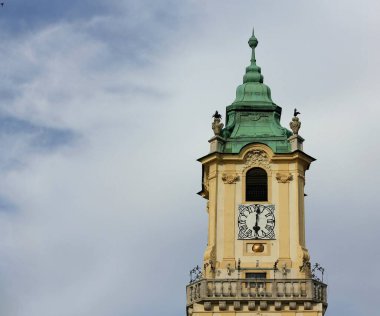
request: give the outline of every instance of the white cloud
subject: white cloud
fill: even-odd
[[[374,166],[380,153],[376,146],[378,107],[376,107],[378,81],[371,66],[379,64],[377,56],[371,52],[378,50],[378,44],[367,34],[376,34],[375,19],[366,19],[366,10],[355,11],[357,4],[351,2],[337,23],[333,13],[340,5],[313,4],[295,1],[286,4],[253,2],[225,3],[188,1],[189,12],[178,8],[168,15],[177,13],[184,21],[160,28],[160,15],[150,11],[123,22],[122,15],[98,17],[88,21],[65,22],[47,26],[35,33],[8,40],[1,50],[6,57],[1,61],[8,90],[14,94],[1,105],[2,112],[40,126],[75,131],[76,140],[50,151],[31,151],[29,139],[24,135],[7,142],[20,144],[9,157],[22,162],[2,172],[1,194],[16,206],[16,210],[0,213],[0,254],[3,259],[0,268],[2,315],[149,315],[153,309],[164,315],[177,315],[185,310],[184,288],[189,268],[200,263],[206,240],[205,202],[193,194],[199,190],[201,167],[194,159],[207,153],[211,115],[216,108],[221,111],[234,100],[235,88],[241,81],[250,54],[247,41],[254,23],[259,41],[257,57],[267,83],[272,89],[273,98],[283,109],[283,126],[288,124],[294,105],[301,109],[302,135],[306,137],[305,150],[320,159],[311,167],[307,180],[308,206],[308,233],[311,254],[330,269],[330,314],[341,310],[343,293],[354,293],[354,282],[348,284],[343,280],[352,276],[352,266],[368,269],[379,254],[374,252],[368,236],[377,237],[375,224],[366,226],[368,213],[373,224],[380,219],[373,206],[377,203]],[[143,19],[148,36],[152,31],[149,27],[157,27],[154,46],[148,37],[133,48],[135,38],[132,31],[137,31]],[[126,43],[107,36],[124,27],[126,31]],[[365,260],[353,251],[353,246],[368,250]],[[361,22],[357,30],[349,24],[357,19]],[[375,293],[376,284],[369,283],[369,292]],[[135,13],[148,9],[144,6],[132,9]],[[362,306],[359,299],[353,310]],[[367,231],[359,234],[357,226]],[[132,53],[122,58],[124,52]]]

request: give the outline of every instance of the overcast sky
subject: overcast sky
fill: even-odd
[[[74,316],[185,315],[185,287],[190,269],[201,262],[206,243],[207,223],[204,200],[195,194],[201,188],[201,166],[195,160],[208,153],[208,139],[212,136],[211,115],[216,109],[223,113],[234,97],[250,58],[247,42],[253,26],[259,42],[256,55],[265,83],[271,87],[273,100],[283,108],[282,124],[287,127],[294,107],[300,110],[305,152],[317,158],[306,175],[307,243],[313,262],[320,262],[326,269],[329,288],[328,316],[378,315],[377,298],[380,288],[379,248],[380,200],[379,188],[380,84],[380,2],[373,0],[266,1],[84,0],[6,0],[0,11],[0,215],[0,316]]]

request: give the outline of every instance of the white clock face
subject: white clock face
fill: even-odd
[[[249,205],[239,205],[238,212],[238,239],[275,239],[275,234],[274,230],[275,224],[275,215],[274,213],[275,209],[274,205],[253,204]]]

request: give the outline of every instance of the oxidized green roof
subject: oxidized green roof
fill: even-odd
[[[267,144],[275,153],[285,153],[290,152],[290,144],[287,139],[292,133],[288,130],[280,125],[281,112],[281,108],[274,103],[271,98],[271,91],[269,87],[263,83],[263,76],[261,73],[261,68],[256,64],[255,51],[258,41],[253,33],[248,43],[252,50],[251,64],[246,68],[246,72],[243,78],[243,84],[239,85],[236,90],[236,98],[234,102],[226,108],[226,127],[222,130],[222,135],[225,140],[224,153],[237,153],[246,145],[250,143],[260,143]]]

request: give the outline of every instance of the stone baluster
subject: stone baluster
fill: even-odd
[[[320,284],[318,284],[317,289],[318,290],[317,295],[317,300],[321,300],[322,298],[322,288]]]
[[[255,293],[255,287],[254,287],[252,282],[247,283],[249,284],[249,293],[251,297],[255,297],[256,296]]]
[[[307,289],[306,282],[301,282],[300,287],[300,293],[302,297],[306,297],[307,295]]]
[[[273,297],[277,297],[278,287],[277,282],[275,279],[272,284],[272,295]]]
[[[215,286],[215,296],[217,297],[222,296],[223,292],[222,294],[223,291],[222,284],[221,282],[214,282]]]
[[[306,280],[306,297],[309,298],[313,298],[314,294],[313,292],[314,292],[313,286],[313,282],[312,280],[308,280],[307,282]]]
[[[247,282],[243,282],[242,280],[241,285],[242,283],[241,294],[242,296],[247,297],[249,296],[249,283]]]
[[[257,284],[253,282],[250,283],[250,284],[252,291],[253,297],[256,297],[258,294]]]
[[[313,299],[317,299],[318,297],[318,283],[313,283],[313,295],[312,297]]]
[[[192,302],[192,287],[190,286],[188,287],[187,288],[187,301],[188,303]]]
[[[252,297],[251,286],[250,282],[248,282],[250,281],[246,282],[247,294],[249,297]]]
[[[225,280],[223,283],[222,281],[223,295],[224,296],[228,297],[229,296],[228,285],[228,281],[226,284]]]
[[[242,295],[242,282],[243,281],[239,280],[236,283],[236,295],[237,297],[241,297]]]
[[[273,281],[270,281],[265,283],[266,296],[271,297],[272,297],[273,293]]]
[[[279,297],[283,297],[284,295],[284,282],[282,281],[278,281],[277,285],[278,283],[277,296]]]
[[[285,295],[286,297],[290,297],[292,293],[291,286],[291,282],[287,281],[286,283],[285,281]]]
[[[295,281],[294,283],[293,281],[293,296],[295,297],[299,297],[300,295],[300,283],[299,281]]]
[[[207,293],[208,291],[207,286],[207,282],[205,281],[201,281],[199,284],[199,298],[208,296]]]
[[[214,282],[206,281],[206,287],[207,293],[207,297],[213,297],[213,283]]]
[[[231,281],[229,281],[227,282],[228,288],[227,287],[228,291],[228,297],[234,296],[233,294],[233,290]]]

